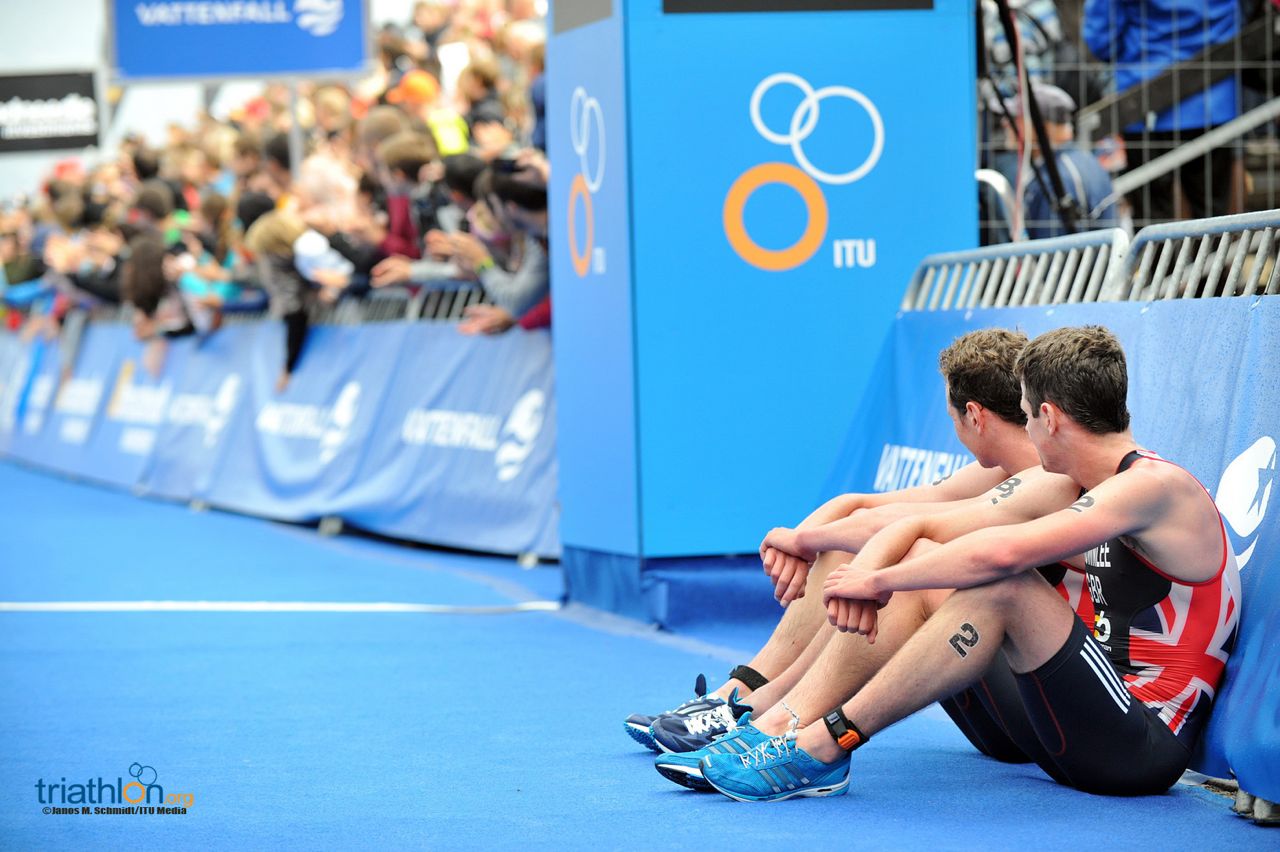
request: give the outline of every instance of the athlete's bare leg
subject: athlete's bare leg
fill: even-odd
[[[810,570],[805,587],[805,595],[791,602],[787,607],[778,625],[769,639],[748,665],[771,681],[784,675],[805,652],[821,628],[828,626],[827,615],[822,599],[822,586],[831,570],[839,564],[850,562],[853,557],[848,553],[833,551],[820,555]],[[738,679],[731,679],[712,693],[726,699],[735,687],[740,698],[750,695],[752,691]],[[793,682],[804,672],[800,670],[792,674]]]
[[[766,711],[757,705],[753,724],[766,733],[778,736],[790,726],[795,712],[801,726],[816,721],[833,707],[842,704],[863,687],[916,632],[951,593],[946,590],[897,593],[878,614],[879,633],[873,645],[862,635],[840,633],[828,625],[832,635],[812,664],[795,685]]]
[[[846,715],[868,737],[940,698],[955,694],[980,678],[1001,650],[1015,672],[1030,672],[1049,660],[1066,642],[1076,616],[1052,586],[1033,570],[994,583],[955,592],[859,692],[842,706]],[[843,754],[824,724],[811,724],[800,732],[798,744],[815,758],[831,763]]]

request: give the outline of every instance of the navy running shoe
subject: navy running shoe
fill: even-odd
[[[649,728],[657,717],[642,714],[633,714],[624,721],[624,728],[630,737],[638,743],[656,752],[661,751],[654,741]]]
[[[716,790],[737,801],[750,802],[778,801],[796,797],[824,797],[844,794],[848,791],[850,758],[847,754],[833,763],[825,763],[814,758],[797,745],[795,731],[790,731],[782,736],[769,739],[743,754],[716,754],[703,757],[700,767],[704,781]]]
[[[682,786],[698,791],[710,792],[714,790],[703,778],[700,763],[703,757],[716,754],[744,754],[760,743],[767,741],[770,737],[751,724],[749,713],[740,718],[736,727],[716,739],[705,748],[686,753],[661,754],[655,760],[655,768],[664,777]]]
[[[694,751],[710,745],[712,741],[736,727],[739,719],[752,710],[750,706],[737,702],[737,690],[735,687],[727,701],[714,696],[704,696],[704,708],[677,713],[664,714],[656,718],[649,729],[657,745],[664,753],[682,753]]]
[[[654,741],[650,728],[658,716],[639,714],[632,714],[624,723],[624,729],[632,739],[653,751],[658,752],[663,751]],[[666,716],[674,715],[678,716],[707,709],[721,700],[717,698],[705,698],[707,682],[704,674],[699,674],[695,682],[695,697],[683,703],[676,708],[661,715]]]

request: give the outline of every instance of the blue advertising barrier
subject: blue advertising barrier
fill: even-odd
[[[1058,326],[1105,324],[1123,341],[1129,361],[1131,413],[1135,437],[1144,445],[1191,470],[1214,496],[1241,568],[1243,603],[1240,637],[1194,766],[1207,774],[1224,777],[1233,772],[1245,790],[1272,801],[1280,800],[1280,623],[1280,509],[1274,506],[1280,419],[1280,299],[1237,298],[956,311],[907,313],[899,317],[883,349],[874,380],[823,497],[842,491],[888,490],[933,480],[964,461],[964,451],[951,431],[935,355],[959,335],[985,326],[1020,327],[1032,336]]]
[[[275,75],[328,76],[359,74],[368,70],[371,40],[365,0],[203,0],[197,3],[179,3],[162,0],[111,0],[111,51],[117,80],[171,80],[201,78],[259,77]]]
[[[125,326],[93,325],[86,330],[74,366],[66,370],[57,345],[0,334],[0,453],[28,463],[170,499],[193,500],[269,518],[302,521],[338,515],[367,530],[420,541],[491,552],[558,556],[554,407],[549,334],[516,330],[497,338],[461,336],[451,325],[384,323],[371,326],[315,328],[299,368],[283,394],[273,391],[283,355],[282,329],[276,324],[232,326],[203,341],[187,339],[170,344],[158,376],[143,368],[143,349]]]

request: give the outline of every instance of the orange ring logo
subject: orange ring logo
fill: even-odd
[[[816,182],[799,168],[788,164],[775,162],[757,165],[743,173],[732,185],[726,197],[723,212],[724,230],[731,245],[741,258],[755,267],[768,271],[786,271],[805,263],[814,255],[825,237],[828,224],[828,209],[826,200]],[[794,189],[806,204],[808,221],[804,232],[796,242],[784,249],[774,250],[763,248],[750,237],[745,228],[744,213],[747,200],[758,188],[771,184],[780,184]],[[570,213],[572,218],[572,195]]]
[[[571,258],[574,270],[579,277],[585,277],[589,271],[592,252],[594,247],[594,218],[592,198],[586,179],[582,174],[577,174],[572,182],[568,202],[568,233]],[[584,245],[581,253],[577,242],[575,213],[578,198],[582,198],[586,225]]]

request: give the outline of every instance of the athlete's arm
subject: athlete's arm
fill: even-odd
[[[878,570],[851,572],[823,590],[825,595],[881,600],[896,591],[941,588],[965,588],[988,583],[1040,565],[1052,563],[1087,550],[1117,536],[1139,534],[1165,511],[1169,494],[1153,477],[1129,477],[1127,472],[1111,478],[1064,509],[1020,523],[986,527],[964,533],[931,549]]]
[[[1075,489],[1068,478],[1046,472],[1036,466],[1012,476],[979,496],[947,503],[915,504],[895,504],[856,514],[847,519],[801,533],[801,544],[816,551],[833,550],[860,553],[876,538],[885,556],[867,556],[857,561],[876,567],[895,563],[919,538],[947,541],[969,531],[996,524],[1008,524],[1030,519],[1066,505]],[[886,539],[881,536],[892,527],[894,533]]]
[[[975,498],[1002,480],[1006,474],[999,468],[985,468],[974,462],[931,484],[877,494],[844,494],[827,501],[807,517],[794,529],[776,528],[765,537],[759,548],[764,570],[775,583],[775,598],[785,605],[803,595],[809,567],[820,551],[837,548],[808,546],[797,539],[801,532],[848,520],[848,526],[834,536],[848,543],[844,549],[857,550],[872,535],[897,518],[923,512],[942,511],[941,507],[953,501]]]

